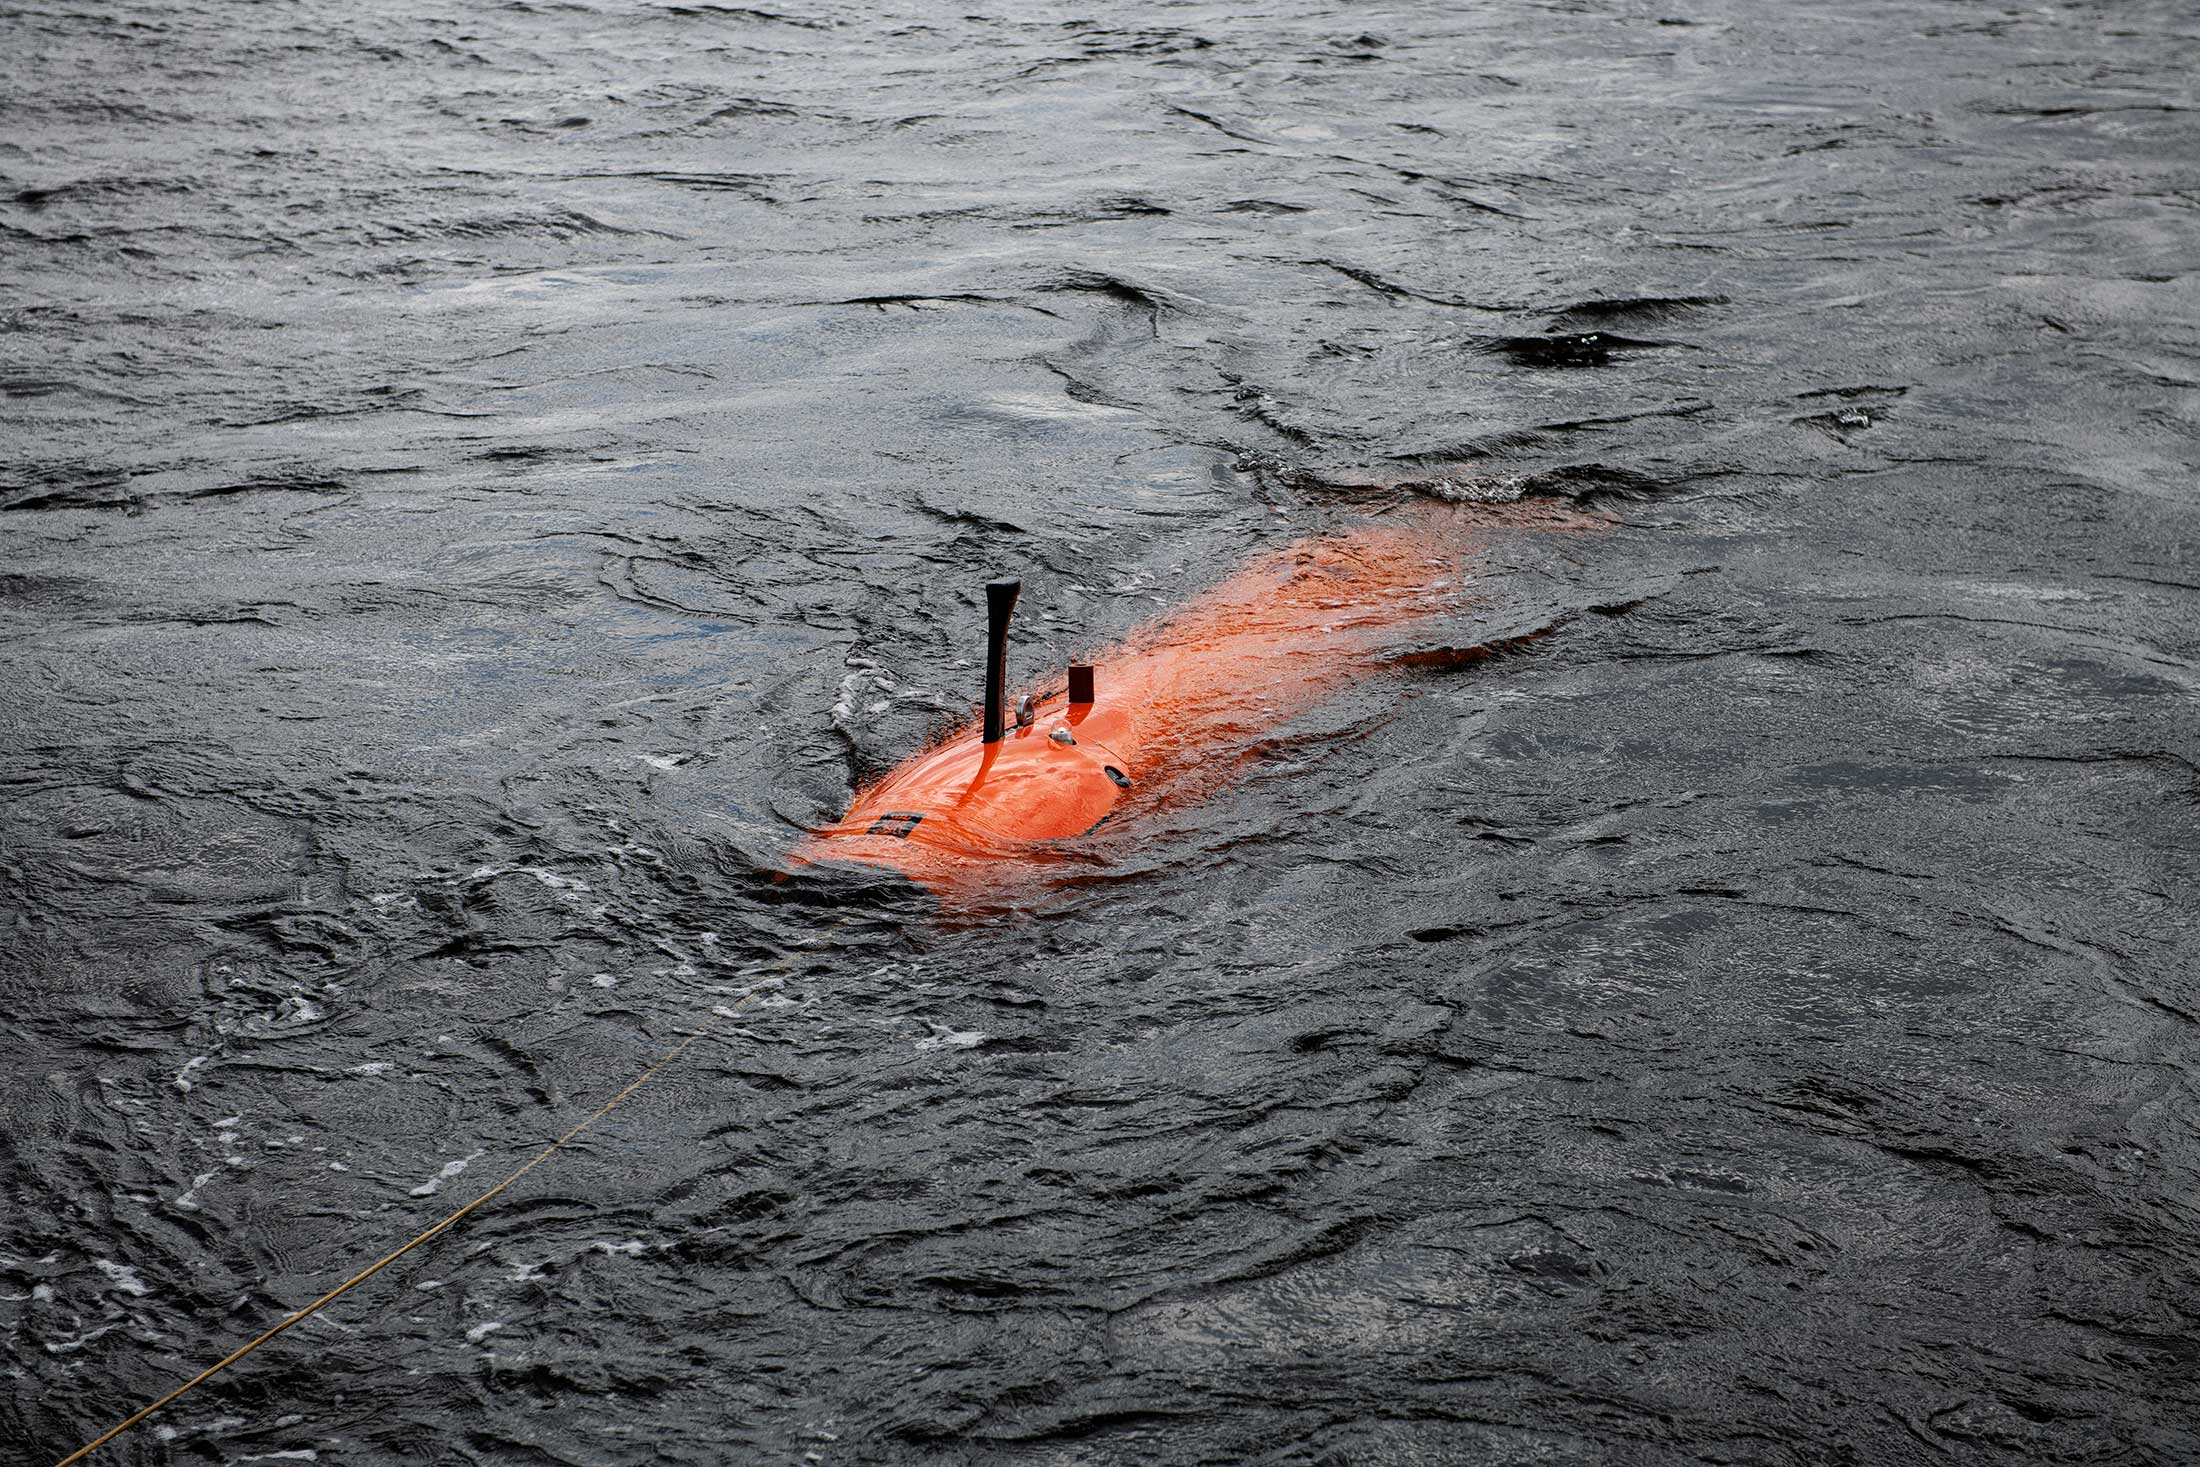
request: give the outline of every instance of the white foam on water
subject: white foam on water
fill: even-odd
[[[50,1354],[64,1354],[79,1350],[109,1332],[120,1327],[122,1321],[113,1321],[78,1336],[57,1340],[44,1342],[44,1348]]]
[[[487,865],[470,872],[469,880],[481,880],[509,874],[530,876],[544,886],[558,891],[587,892],[592,890],[586,882],[578,878],[564,876],[538,867],[528,866],[503,867]]]
[[[199,1210],[198,1192],[219,1175],[218,1170],[201,1173],[195,1176],[191,1188],[173,1199],[175,1205],[186,1210]]]
[[[433,1196],[448,1181],[462,1174],[470,1163],[484,1154],[484,1149],[477,1149],[465,1157],[446,1162],[435,1176],[409,1191],[409,1195],[418,1197]]]

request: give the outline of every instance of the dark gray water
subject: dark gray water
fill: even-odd
[[[2200,23],[2188,2],[1680,4],[919,6],[156,4],[0,12],[0,672],[0,1143],[6,1459],[49,1462],[474,1193],[746,988],[754,1005],[508,1198],[107,1450],[112,1462],[849,1463],[2170,1463],[2200,1457],[2200,395]],[[799,832],[972,706],[979,581],[1021,571],[1020,668],[1104,646],[1259,552],[1412,499],[1572,499],[1608,530],[1493,539],[1455,616],[1395,649],[1507,648],[1391,673],[1241,749],[1212,799],[1096,836],[1087,873],[953,915],[879,877],[770,878]]]

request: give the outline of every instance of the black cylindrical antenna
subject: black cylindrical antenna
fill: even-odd
[[[1000,741],[1005,731],[1005,663],[1009,621],[1022,586],[1019,579],[990,581],[986,587],[988,611],[988,642],[985,677],[983,741],[988,744]]]

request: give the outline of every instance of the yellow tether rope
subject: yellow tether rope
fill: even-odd
[[[58,1461],[54,1467],[71,1467],[110,1441],[313,1314],[417,1248],[446,1231],[511,1187],[516,1181],[592,1127],[659,1072],[667,1067],[715,1027],[708,1021],[638,1075],[588,1117],[569,1129],[492,1187],[385,1256],[273,1326],[190,1379]],[[758,989],[752,987],[736,1004],[714,1010],[714,1020],[733,1016],[754,998]]]

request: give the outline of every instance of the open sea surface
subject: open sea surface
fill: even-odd
[[[1472,4],[676,4],[37,0],[0,14],[0,1456],[47,1464],[477,1193],[744,992],[748,1007],[511,1194],[105,1450],[96,1462],[543,1464],[2167,1464],[2200,1460],[2200,25],[2190,0],[1479,0]],[[794,843],[975,704],[984,579],[1023,576],[1013,666],[1040,684],[1295,539],[1432,513],[1475,530],[1450,610],[1400,633],[1386,670],[1253,736],[1217,739],[1206,797],[1108,823],[1070,861],[953,910],[887,875],[781,870]],[[1520,529],[1537,503],[1588,528]]]

